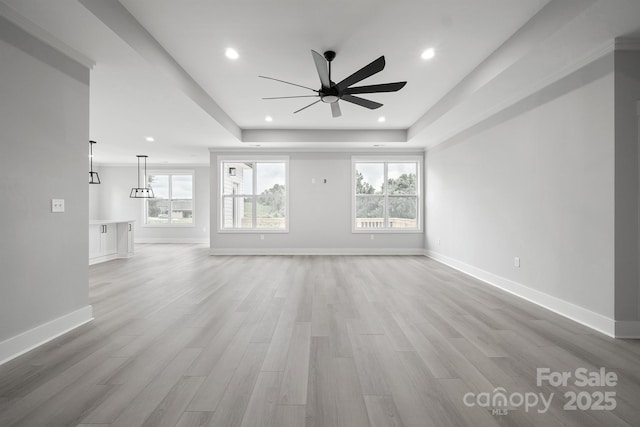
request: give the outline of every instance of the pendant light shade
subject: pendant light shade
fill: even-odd
[[[138,183],[137,187],[132,188],[130,194],[130,198],[155,198],[153,191],[150,187],[140,187],[140,158],[144,158],[144,172],[145,180],[147,175],[146,170],[146,163],[147,155],[137,155],[138,161],[138,166],[137,170],[138,174]]]
[[[91,140],[89,141],[90,145],[90,170],[89,174],[90,174],[89,184],[101,184],[100,179],[98,173],[93,171],[92,164],[93,155],[92,150],[93,144],[96,144],[96,141]]]

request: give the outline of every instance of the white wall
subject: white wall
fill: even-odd
[[[289,233],[237,233],[219,232],[218,192],[219,178],[217,155],[226,155],[248,157],[255,155],[265,155],[264,151],[219,152],[211,151],[211,238],[210,245],[212,253],[328,253],[422,253],[424,246],[424,233],[376,233],[372,241],[369,233],[352,233],[351,218],[351,159],[353,152],[268,152],[275,155],[280,154],[289,155]],[[357,152],[358,155],[381,155],[379,151]],[[385,152],[388,155],[404,153]],[[316,183],[312,185],[312,178],[316,178]],[[260,235],[264,235],[264,240],[260,240]],[[412,155],[421,154],[412,151]],[[326,177],[327,183],[322,183]]]
[[[59,53],[0,17],[0,197],[4,204],[0,212],[0,363],[50,338],[91,319],[91,308],[88,304],[88,272],[87,259],[88,237],[88,164],[87,160],[89,133],[89,70]],[[51,213],[51,198],[65,199],[65,213]]]
[[[137,186],[137,166],[116,166],[100,165],[98,169],[101,181],[101,185],[93,185],[91,195],[92,219],[115,219],[136,220],[134,232],[135,241],[139,243],[207,243],[209,238],[209,168],[200,166],[157,166],[150,163],[147,167],[147,171],[178,170],[187,170],[194,171],[194,215],[195,225],[175,227],[163,226],[148,226],[144,225],[143,209],[144,199],[129,199],[131,188]]]
[[[432,256],[600,329],[610,328],[614,313],[614,72],[613,54],[609,54],[450,141],[428,151],[426,160],[427,180],[427,251]],[[514,267],[514,257],[520,257],[521,268]]]

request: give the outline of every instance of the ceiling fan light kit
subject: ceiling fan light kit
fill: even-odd
[[[265,76],[258,77],[277,81],[310,90],[317,93],[316,95],[309,95],[274,97],[268,97],[262,99],[279,99],[313,97],[321,98],[295,111],[294,114],[299,112],[321,101],[330,104],[333,118],[342,116],[339,103],[340,99],[372,110],[381,107],[383,104],[353,95],[356,94],[363,94],[389,92],[394,92],[403,88],[407,82],[398,82],[351,87],[355,84],[383,70],[385,66],[385,57],[381,56],[344,79],[337,84],[331,80],[331,64],[337,54],[333,51],[327,51],[322,55],[315,51],[311,50],[312,55],[321,84],[320,90],[318,90],[297,84]]]

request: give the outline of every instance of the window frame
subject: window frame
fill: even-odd
[[[351,160],[351,223],[352,233],[357,234],[371,234],[375,233],[386,234],[392,234],[423,233],[423,202],[424,198],[422,181],[423,171],[423,156],[419,155],[393,155],[391,156],[352,156]],[[393,228],[389,227],[377,228],[357,228],[356,189],[356,178],[357,180],[356,167],[357,163],[384,163],[384,171],[383,182],[386,184],[388,180],[388,163],[414,163],[417,165],[416,170],[416,228]],[[380,195],[384,198],[384,220],[387,224],[389,217],[389,197],[387,185],[385,185],[384,193]]]
[[[144,178],[144,185],[148,187],[148,177],[152,175],[168,175],[169,193],[169,210],[168,208],[170,222],[171,220],[171,204],[173,199],[172,196],[172,181],[171,177],[175,175],[190,175],[192,180],[192,193],[191,197],[192,209],[192,222],[180,224],[171,222],[164,224],[149,224],[147,221],[147,206],[149,199],[144,199],[144,203],[142,205],[142,216],[143,220],[141,226],[147,228],[192,228],[196,226],[196,185],[195,170],[191,169],[182,169],[178,170],[148,170]]]
[[[262,155],[240,156],[235,156],[222,155],[217,157],[218,178],[217,193],[217,214],[218,218],[217,223],[217,233],[258,234],[280,234],[289,233],[290,195],[289,164],[289,156],[283,155],[276,155],[268,156]],[[225,171],[223,165],[225,163],[284,163],[285,167],[285,211],[284,215],[285,223],[285,227],[281,229],[265,228],[229,228],[224,228],[224,199],[226,195],[224,193],[224,183]],[[257,205],[256,200],[259,195],[255,194],[257,187],[257,173],[252,173],[252,192],[254,193],[249,196],[253,198],[252,209],[252,219],[254,222],[257,218]]]

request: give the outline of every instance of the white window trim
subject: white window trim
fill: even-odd
[[[414,234],[423,232],[423,212],[424,208],[423,204],[424,196],[422,193],[423,157],[419,155],[394,155],[390,156],[352,156],[351,160],[351,222],[353,234]],[[356,228],[356,163],[385,163],[385,175],[386,177],[387,163],[397,163],[416,162],[418,166],[416,179],[417,215],[417,228],[413,229],[385,228],[368,229]],[[388,210],[388,203],[385,204]],[[386,200],[388,195],[385,195]]]
[[[192,181],[192,223],[188,224],[147,224],[146,209],[146,203],[147,199],[144,199],[144,203],[142,203],[142,218],[143,220],[141,226],[144,228],[194,228],[196,225],[196,183],[195,170],[187,170],[182,169],[178,170],[148,170],[146,176],[144,176],[144,185],[147,186],[148,175],[192,175]],[[171,186],[171,179],[168,184]]]
[[[282,234],[289,233],[289,210],[290,202],[289,160],[289,156],[283,155],[266,156],[264,155],[251,155],[245,156],[231,155],[219,155],[217,158],[218,178],[217,193],[216,195],[217,199],[217,232],[225,234]],[[223,227],[222,202],[224,179],[224,172],[222,164],[228,163],[259,162],[270,162],[285,163],[285,229],[261,229],[257,228],[245,229],[231,229]],[[255,188],[257,177],[255,173],[253,179],[253,188]],[[255,219],[256,213],[251,213]]]

